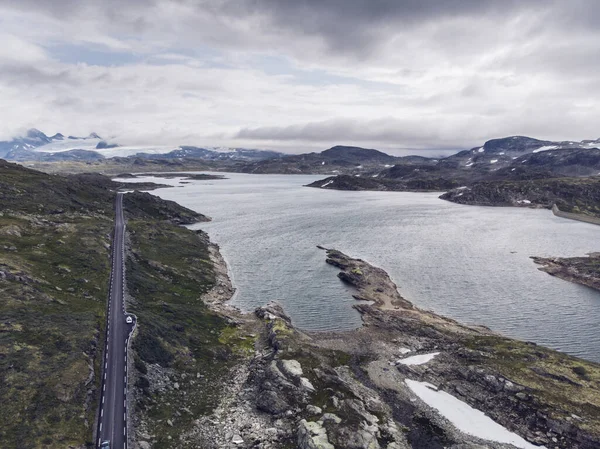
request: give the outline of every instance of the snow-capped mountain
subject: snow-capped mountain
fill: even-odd
[[[24,137],[16,137],[9,141],[0,142],[0,158],[16,161],[94,160],[106,158],[123,157],[157,158],[166,159],[197,158],[211,160],[231,160],[250,161],[281,157],[281,153],[251,149],[216,147],[203,148],[192,146],[164,145],[122,145],[105,139],[93,132],[87,137],[68,136],[58,133],[51,137],[36,129],[30,129]]]

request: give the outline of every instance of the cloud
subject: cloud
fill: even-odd
[[[598,72],[600,47],[600,4],[594,1],[472,0],[135,0],[128,1],[62,0],[0,0],[2,23],[0,65],[0,137],[6,137],[28,125],[81,135],[92,130],[139,143],[145,139],[208,145],[257,145],[291,150],[322,147],[341,142],[388,148],[447,148],[475,146],[488,138],[527,133],[536,137],[580,139],[599,136],[595,119],[600,113]]]

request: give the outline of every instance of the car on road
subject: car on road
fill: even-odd
[[[126,323],[130,324],[134,321],[133,320],[131,316],[127,316],[126,321]]]
[[[110,449],[110,441],[106,440],[100,444],[100,449]]]

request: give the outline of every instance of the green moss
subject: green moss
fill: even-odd
[[[530,343],[493,336],[471,337],[466,340],[466,346],[483,352],[486,356],[481,363],[489,366],[508,379],[528,388],[540,402],[542,409],[552,410],[556,418],[563,418],[586,411],[586,415],[591,418],[580,424],[582,428],[600,436],[600,392],[597,387],[600,383],[600,365],[580,359]]]
[[[238,328],[234,326],[228,326],[221,331],[219,338],[219,342],[224,345],[230,347],[233,352],[243,355],[250,355],[254,354],[256,340],[256,336],[242,335],[242,331]]]

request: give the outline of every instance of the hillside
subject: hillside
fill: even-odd
[[[591,177],[589,178],[566,178],[538,179],[522,181],[496,181],[475,183],[467,187],[461,187],[443,194],[440,198],[461,204],[488,206],[507,206],[538,207],[551,208],[555,203],[563,212],[571,212],[593,216],[600,217],[600,177]]]
[[[0,431],[0,446],[23,449],[92,446],[92,430],[95,424],[98,381],[100,370],[99,363],[104,335],[106,300],[110,269],[110,237],[113,226],[113,201],[119,185],[100,175],[75,175],[66,177],[41,173],[0,160],[0,317]],[[127,194],[124,201],[127,216],[139,227],[146,226],[170,233],[174,223],[187,223],[207,219],[201,215],[172,203],[144,194]],[[197,262],[189,259],[182,263],[206,274],[206,279],[211,280],[211,267],[198,255]],[[169,266],[166,251],[156,257],[164,266]],[[181,230],[187,240],[199,238],[190,231]],[[185,271],[178,271],[181,284],[188,276]],[[162,291],[174,288],[167,281]],[[191,240],[186,243],[190,250],[195,247]],[[165,281],[157,280],[154,285],[161,286]]]

